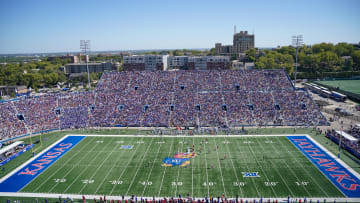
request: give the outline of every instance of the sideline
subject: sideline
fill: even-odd
[[[52,198],[57,198],[61,197],[63,199],[69,198],[72,199],[82,199],[83,195],[79,194],[62,194],[50,193],[52,194],[46,193],[14,193],[0,192],[0,196],[15,197],[29,197]],[[307,201],[317,202],[318,201],[322,202],[326,199],[326,202],[360,202],[360,198],[340,198],[318,197],[316,198],[306,198]],[[248,202],[256,200],[259,202],[261,200],[266,203],[269,199],[272,203],[272,201],[287,202],[288,198],[289,197],[269,198],[240,198],[239,196],[238,200],[248,201]],[[104,195],[84,195],[86,199],[88,200],[92,200],[92,202],[95,197],[98,201],[99,200],[101,196],[103,199]],[[165,198],[169,200],[172,197],[142,197],[144,199],[151,200],[155,199],[156,200],[162,200]],[[108,200],[122,200],[122,196],[106,196],[107,201]],[[291,197],[289,201],[293,201],[297,200],[296,203],[300,200],[304,200],[304,197]],[[132,198],[131,196],[124,196],[124,200],[128,200]],[[193,198],[191,199],[196,201],[200,200],[204,200],[204,198]],[[236,200],[236,198],[226,198],[229,200]],[[183,200],[187,200],[187,198],[183,198]],[[138,199],[141,198],[141,197],[137,197]]]

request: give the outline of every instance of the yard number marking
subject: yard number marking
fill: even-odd
[[[208,186],[213,186],[217,183],[215,182],[207,182],[209,183],[205,182],[204,181],[203,186],[207,187]]]
[[[114,180],[112,181],[108,181],[113,185],[119,185],[123,183],[123,181],[119,180]]]
[[[90,184],[94,183],[94,180],[81,180],[83,184]]]
[[[245,186],[246,182],[235,182],[232,184],[236,187],[241,186]]]
[[[57,183],[61,183],[66,182],[66,179],[62,178],[63,179],[52,179]]]
[[[145,186],[146,185],[152,185],[152,182],[150,181],[143,181],[139,183]]]
[[[264,182],[265,186],[270,186],[271,187],[275,186],[280,182]]]
[[[309,182],[303,181],[300,182],[296,181],[295,184],[296,182],[297,186],[306,186],[310,183]]]
[[[172,182],[172,186],[182,186],[184,184],[181,182]]]

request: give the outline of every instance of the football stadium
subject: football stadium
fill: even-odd
[[[306,89],[295,89],[285,70],[181,70],[176,71],[139,71],[105,72],[94,90],[86,92],[55,93],[17,98],[0,103],[0,119],[1,143],[14,150],[10,151],[3,150],[1,159],[0,200],[6,203],[8,197],[29,198],[38,198],[47,202],[68,202],[76,200],[83,202],[212,202],[321,202],[329,201],[344,202],[360,202],[360,184],[359,165],[346,163],[337,156],[337,145],[328,145],[327,138],[317,131],[317,127],[330,125]]]

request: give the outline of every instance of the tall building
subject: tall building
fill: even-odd
[[[103,62],[105,63],[88,63],[89,72],[91,73],[94,72],[98,73],[99,72],[110,71],[114,71],[118,70],[119,66],[119,63]],[[75,63],[73,64],[67,64],[63,69],[64,72],[71,77],[75,77],[83,75],[81,74],[87,72],[87,67],[86,63]]]
[[[243,53],[247,50],[255,47],[255,38],[254,34],[248,34],[248,31],[240,31],[239,33],[235,33],[233,36],[233,45],[223,45],[220,43],[216,43],[215,46],[215,54],[218,55],[232,56],[235,55],[238,59],[239,54]]]
[[[181,69],[185,70],[188,69],[188,58],[190,57],[186,56],[169,56],[168,59],[168,69]]]
[[[230,67],[230,57],[228,56],[169,56],[168,61],[168,70],[173,69],[194,70],[216,70],[229,69]]]
[[[126,71],[133,71],[152,70],[162,70],[166,69],[167,63],[167,56],[157,55],[135,55],[131,56],[124,56],[123,61],[123,70]]]

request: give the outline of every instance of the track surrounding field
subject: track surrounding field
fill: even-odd
[[[268,137],[264,136],[250,137],[116,137],[104,137],[87,137],[24,188],[21,192],[42,193],[81,194],[103,194],[116,196],[125,195],[168,197],[189,194],[193,197],[220,196],[224,193],[228,197],[234,197],[238,195],[242,197],[285,197],[289,195],[293,197],[345,197],[286,137]],[[177,166],[168,167],[162,166],[164,157],[173,157],[176,153],[187,152],[194,144],[197,157],[189,158],[190,164],[185,167]],[[260,177],[250,177],[255,175]]]
[[[331,86],[336,88],[337,87],[338,87],[343,90],[354,93],[360,95],[360,80],[336,80],[334,81],[319,81],[319,83]]]

